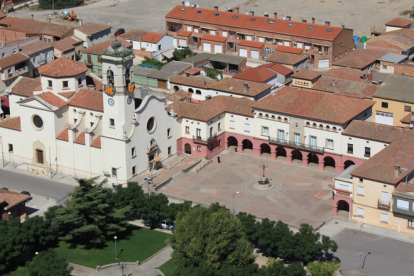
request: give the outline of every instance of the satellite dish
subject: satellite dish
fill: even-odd
[[[188,1],[186,1],[185,4],[185,6],[188,6],[186,7],[190,6],[190,2]]]
[[[286,20],[286,17],[283,17],[283,20]]]
[[[412,129],[414,127],[413,124],[410,124],[410,129]]]
[[[249,15],[248,11],[247,13],[246,11],[246,15]]]

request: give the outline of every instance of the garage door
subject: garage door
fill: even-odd
[[[211,44],[209,43],[203,43],[203,50],[207,52],[211,52]]]
[[[214,45],[214,53],[222,53],[222,45]]]
[[[321,59],[319,60],[318,61],[318,68],[329,68],[329,59]]]
[[[240,49],[240,56],[243,57],[247,57],[247,49]]]
[[[185,39],[179,39],[179,46],[187,46],[187,43]]]
[[[388,113],[377,111],[376,110],[375,122],[378,123],[392,126],[393,124],[393,115],[392,113]]]
[[[251,50],[251,58],[254,59],[259,59],[259,51]]]

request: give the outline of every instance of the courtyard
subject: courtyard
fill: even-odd
[[[307,223],[317,228],[332,217],[332,189],[334,185],[333,178],[337,175],[331,171],[319,171],[317,167],[302,167],[302,162],[285,163],[283,159],[274,161],[269,158],[252,156],[250,152],[238,153],[230,150],[226,150],[213,158],[213,162],[197,172],[191,171],[183,178],[176,182],[172,182],[158,190],[170,197],[208,205],[217,202],[232,210],[232,199],[234,194],[234,204],[235,212],[245,212],[250,213],[260,218],[268,218],[272,220],[280,220],[292,226],[296,227],[303,223]],[[162,169],[154,181],[173,175],[197,160],[194,156],[189,156],[170,170]],[[255,187],[261,179],[263,171],[260,165],[264,162],[266,166],[265,175],[272,185],[270,189],[262,190]],[[218,156],[221,162],[218,164]],[[235,195],[238,190],[239,194]]]

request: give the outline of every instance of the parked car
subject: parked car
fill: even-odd
[[[21,194],[23,194],[31,196],[30,192],[26,191],[22,191]]]
[[[121,28],[120,28],[115,32],[115,36],[121,35],[125,33],[125,29]]]
[[[160,222],[159,226],[164,229],[174,230],[175,227],[174,222],[169,222],[165,219],[164,219]]]
[[[177,48],[176,46],[174,50],[182,50],[188,48],[188,46],[178,46]]]

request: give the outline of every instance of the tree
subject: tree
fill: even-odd
[[[175,50],[173,53],[174,58],[180,61],[187,58],[187,57],[191,57],[195,55],[197,55],[197,53],[195,53],[189,48],[185,48],[180,50]]]
[[[224,265],[236,267],[242,267],[253,263],[255,258],[252,253],[254,247],[247,240],[241,225],[240,220],[231,215],[229,211],[223,208],[207,208],[199,205],[186,212],[180,213],[177,217],[175,230],[171,238],[171,246],[174,250],[172,256],[174,263],[178,269],[190,267],[210,267],[214,269],[219,269]]]
[[[53,9],[51,8],[57,9],[61,9],[75,7],[80,5],[84,3],[84,0],[44,0],[39,0],[39,8],[42,9]],[[52,1],[53,1],[53,7],[52,5]]]
[[[163,194],[159,194],[151,193],[150,195],[145,197],[143,205],[138,211],[145,223],[151,225],[149,226],[153,227],[155,223],[163,219],[164,217],[164,211],[167,210],[168,206],[168,198]]]
[[[123,208],[129,206],[130,206],[135,209],[137,208],[141,208],[144,204],[145,200],[144,196],[145,198],[144,192],[141,186],[139,186],[137,182],[128,182],[127,187],[125,187],[125,188],[120,185],[115,186],[115,191],[113,194],[113,203],[115,208]]]
[[[39,253],[39,255],[34,257],[32,262],[26,262],[26,267],[28,270],[30,276],[41,276],[45,275],[64,276],[70,276],[73,269],[73,267],[69,267],[69,263],[67,262],[65,258],[58,257],[56,253],[50,249]]]
[[[27,242],[34,246],[34,251],[40,251],[52,246],[56,244],[57,240],[57,237],[52,228],[49,221],[47,221],[42,217],[36,216],[31,218],[27,218],[21,225],[22,231],[27,237]]]
[[[253,235],[257,232],[259,223],[257,223],[256,218],[254,215],[248,214],[244,212],[241,212],[236,215],[236,216],[241,222],[243,228],[248,239],[252,241],[253,241]]]
[[[168,222],[169,221],[174,221],[179,213],[182,212],[186,212],[191,209],[192,203],[191,201],[186,201],[183,203],[171,203],[168,205],[166,207],[162,212],[162,216],[166,218]]]
[[[130,213],[132,207],[128,206],[119,209],[113,208],[112,195],[112,189],[102,187],[107,182],[105,180],[98,184],[95,183],[96,177],[91,179],[77,179],[79,186],[75,188],[74,192],[67,194],[73,198],[65,202],[67,207],[58,209],[52,223],[57,229],[63,240],[73,243],[88,244],[99,244],[103,243],[105,238],[126,230],[126,214]]]
[[[318,261],[312,262],[307,265],[307,267],[312,276],[330,276],[334,275],[334,272],[339,269],[340,265],[338,261],[332,260],[333,261],[322,262]]]

